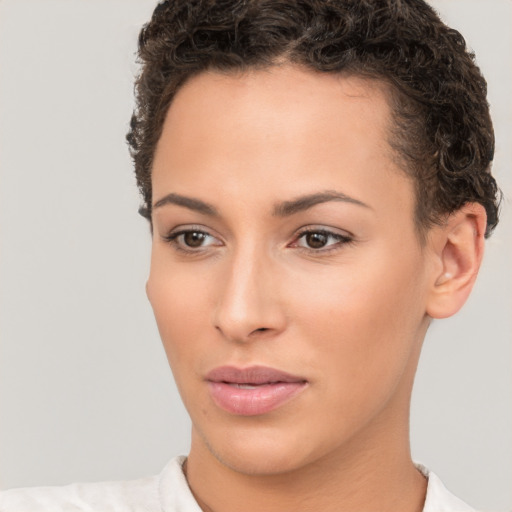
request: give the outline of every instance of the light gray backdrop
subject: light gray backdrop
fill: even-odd
[[[0,309],[0,484],[7,487],[132,478],[157,473],[171,456],[188,451],[189,421],[177,395],[144,291],[148,265],[150,239],[145,221],[136,214],[139,202],[124,138],[132,106],[132,87],[137,33],[152,11],[156,0],[0,0],[0,220],[1,224]],[[451,490],[483,510],[511,510],[512,454],[512,208],[508,199],[503,206],[502,224],[488,244],[485,262],[473,296],[463,311],[453,319],[435,322],[427,339],[413,399],[412,438],[414,457],[438,472]],[[512,198],[511,0],[435,0],[445,19],[467,37],[489,82],[489,93],[497,134],[496,174],[507,197]]]

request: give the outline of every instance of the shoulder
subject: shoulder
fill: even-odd
[[[426,497],[423,512],[477,512],[464,502],[452,494],[444,485],[437,475],[429,470],[424,466],[420,464],[416,464],[416,468],[427,477],[428,481]]]
[[[183,457],[176,457],[169,462],[160,475],[129,481],[89,483],[76,483],[59,487],[41,487],[13,489],[0,492],[0,512],[96,512],[101,511],[132,512],[160,512],[188,510],[192,512],[198,507],[189,490],[181,469]],[[185,509],[191,502],[193,507]]]

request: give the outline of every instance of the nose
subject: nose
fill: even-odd
[[[244,342],[263,337],[272,337],[283,331],[286,325],[286,315],[280,293],[278,270],[274,262],[257,251],[253,250],[239,253],[226,262],[213,319],[215,328],[227,339],[237,342]]]

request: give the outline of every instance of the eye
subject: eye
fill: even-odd
[[[218,246],[222,245],[222,242],[205,231],[198,229],[191,228],[189,229],[182,229],[171,233],[163,238],[167,242],[174,246],[178,250],[189,252],[195,252],[206,247],[213,246]]]
[[[301,232],[296,240],[292,245],[292,247],[298,247],[317,252],[325,252],[336,249],[345,244],[353,242],[353,240],[350,236],[323,229],[310,229]]]

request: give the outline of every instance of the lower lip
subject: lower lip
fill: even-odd
[[[209,382],[209,389],[214,402],[221,408],[229,413],[246,416],[251,416],[265,414],[282,406],[306,388],[306,382],[282,382],[260,385],[250,389],[239,388],[233,385],[221,382]]]

